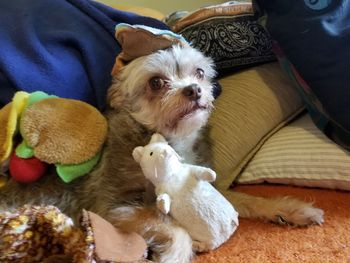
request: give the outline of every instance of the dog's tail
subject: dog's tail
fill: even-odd
[[[126,231],[133,231],[139,233],[145,240],[150,250],[152,261],[162,263],[188,263],[193,255],[192,248],[192,240],[186,230],[176,224],[169,216],[165,216],[154,207],[145,207],[125,206],[114,209],[106,218],[116,226]]]

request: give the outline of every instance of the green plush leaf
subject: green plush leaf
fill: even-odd
[[[100,158],[101,154],[102,153],[99,153],[96,155],[91,159],[85,162],[80,164],[68,165],[56,164],[56,170],[61,179],[66,183],[68,183],[76,179],[77,178],[89,173],[98,162]]]
[[[45,99],[54,98],[58,98],[57,96],[53,95],[49,95],[44,92],[40,91],[37,91],[30,94],[28,100],[26,107],[28,107],[35,103]]]
[[[27,144],[25,140],[23,140],[21,144],[18,145],[15,151],[16,155],[21,158],[25,159],[32,158],[34,155],[34,149]]]

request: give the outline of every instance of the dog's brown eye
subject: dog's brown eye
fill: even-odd
[[[196,74],[195,74],[198,79],[203,79],[204,77],[204,70],[200,68],[197,68],[196,70]]]
[[[159,77],[154,77],[150,79],[149,84],[152,90],[157,90],[161,89],[164,85],[164,80]]]
[[[150,152],[150,156],[154,155],[153,154],[153,152]]]

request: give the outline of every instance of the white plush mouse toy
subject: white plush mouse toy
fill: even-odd
[[[140,146],[134,149],[133,154],[135,161],[139,163],[146,178],[154,184],[157,197],[157,206],[162,212],[166,214],[170,213],[173,218],[188,231],[193,241],[193,246],[196,251],[200,252],[212,250],[216,248],[226,241],[234,232],[238,225],[238,214],[233,207],[209,182],[213,182],[216,178],[216,174],[213,170],[204,167],[181,163],[181,159],[175,151],[166,141],[162,135],[158,134],[154,134],[151,139],[150,143],[144,147]]]

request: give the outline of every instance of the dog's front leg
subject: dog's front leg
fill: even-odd
[[[168,216],[163,214],[155,207],[146,207],[124,206],[110,211],[106,218],[115,226],[125,231],[137,232],[143,237],[152,253],[151,261],[162,263],[188,263],[193,255],[192,248],[192,241],[187,231],[179,226]]]
[[[228,190],[221,192],[234,206],[242,218],[255,218],[282,224],[290,224],[298,226],[304,226],[312,224],[322,224],[324,212],[320,209],[313,207],[312,203],[303,202],[303,201],[289,197],[271,198],[266,198],[254,196],[247,194]]]

